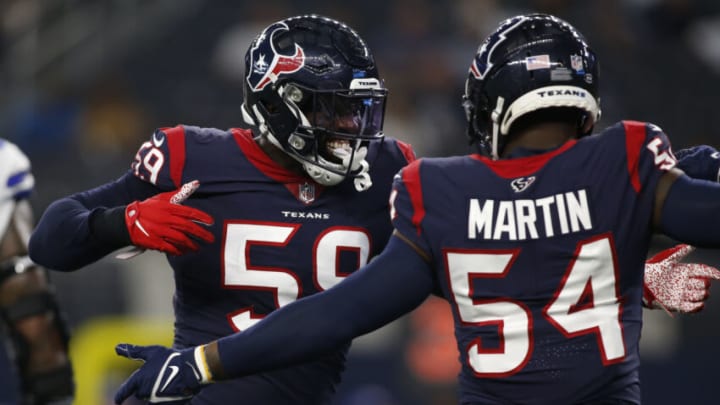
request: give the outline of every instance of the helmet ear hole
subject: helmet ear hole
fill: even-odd
[[[279,105],[268,100],[261,100],[259,103],[267,113],[269,115],[274,115],[278,113],[280,109]]]

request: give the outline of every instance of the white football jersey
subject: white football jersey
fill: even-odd
[[[0,138],[0,236],[6,233],[11,217],[16,207],[18,202],[27,199],[34,186],[34,178],[31,172],[31,167],[30,162],[26,155],[14,144],[4,139]]]

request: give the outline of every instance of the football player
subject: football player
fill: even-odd
[[[33,260],[60,271],[73,271],[127,245],[166,252],[175,277],[175,348],[193,347],[248,328],[274,310],[300,298],[328,289],[380,253],[393,231],[387,212],[393,175],[415,158],[411,146],[383,135],[382,130],[387,92],[373,57],[364,40],[351,27],[330,18],[306,14],[276,22],[264,29],[247,49],[242,116],[252,129],[235,128],[224,130],[183,125],[157,130],[139,149],[130,171],[114,182],[55,201],[44,213],[31,239],[30,253]],[[350,340],[322,355],[293,367],[216,384],[194,399],[194,403],[233,404],[314,404],[326,402],[339,382]],[[121,253],[125,258],[137,251]]]
[[[394,181],[390,210],[395,230],[386,248],[377,258],[333,288],[286,305],[247,330],[205,345],[180,350],[119,344],[116,349],[119,355],[147,361],[116,393],[117,404],[128,396],[178,398],[215,385],[206,383],[245,376],[326,356],[352,339],[388,323],[418,306],[430,294],[438,290],[451,303],[462,370],[459,376],[460,404],[528,403],[551,404],[603,403],[636,404],[640,402],[638,342],[642,323],[643,266],[653,232],[657,231],[684,242],[706,247],[720,247],[720,184],[690,178],[679,171],[667,137],[657,125],[625,120],[591,136],[600,113],[597,58],[580,33],[569,24],[548,14],[519,15],[506,21],[482,44],[472,62],[464,96],[470,138],[479,145],[481,153],[449,158],[420,159],[403,168]]]
[[[73,375],[67,350],[68,332],[58,307],[57,301],[44,269],[34,264],[27,256],[27,242],[33,226],[32,212],[28,198],[34,187],[34,181],[28,158],[11,142],[0,138],[0,387],[0,403],[32,405],[53,404],[70,404],[74,392]]]

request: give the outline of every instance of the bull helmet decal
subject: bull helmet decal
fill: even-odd
[[[273,44],[273,36],[280,31],[287,31],[288,27],[285,23],[279,22],[269,26],[258,38],[251,50],[251,57],[250,66],[252,70],[247,76],[247,80],[250,88],[254,91],[260,91],[268,84],[276,81],[280,75],[295,72],[302,68],[305,62],[305,57],[303,49],[297,44],[295,44],[295,54],[290,56],[277,53]],[[270,63],[266,62],[269,55],[272,57]]]

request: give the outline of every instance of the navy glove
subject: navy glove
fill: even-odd
[[[720,153],[712,147],[707,145],[700,145],[676,151],[675,154],[678,160],[677,167],[684,171],[691,178],[713,181],[720,181]]]
[[[114,399],[116,404],[120,404],[133,394],[139,399],[147,400],[151,403],[172,403],[179,404],[184,403],[201,389],[203,385],[211,382],[211,377],[205,359],[204,346],[180,350],[172,349],[157,345],[149,346],[138,346],[127,344],[118,344],[115,349],[118,355],[135,360],[141,360],[146,362],[128,378],[117,391]]]

